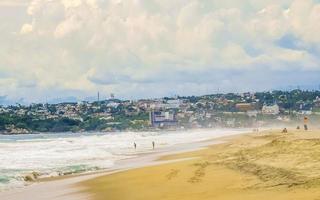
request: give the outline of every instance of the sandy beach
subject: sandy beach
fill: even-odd
[[[51,180],[44,180],[24,188],[0,193],[0,200],[40,199],[85,200],[101,200],[110,199],[114,200],[139,199],[188,199],[192,200],[201,199],[219,199],[223,200],[238,199],[283,199],[320,199],[320,164],[320,130],[306,131],[290,129],[288,133],[284,134],[279,130],[271,130],[258,133],[251,133],[234,136],[230,136],[209,141],[175,146],[152,153],[145,154],[133,159],[123,160],[111,171],[67,177]]]
[[[87,193],[91,194],[91,199],[96,200],[110,199],[115,200],[134,199],[151,199],[155,200],[166,199],[188,199],[192,200],[201,199],[219,199],[223,200],[240,199],[316,199],[320,199],[320,164],[320,131],[297,131],[289,129],[289,133],[283,134],[278,130],[232,137],[225,144],[214,145],[202,150],[176,155],[162,157],[161,160],[171,160],[191,158],[187,160],[130,170],[92,179],[79,184]]]

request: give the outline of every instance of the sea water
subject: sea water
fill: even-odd
[[[204,130],[182,131],[154,132],[126,132],[104,133],[63,133],[41,134],[13,135],[0,135],[0,191],[23,186],[27,184],[24,180],[25,175],[34,172],[43,177],[48,177],[107,169],[111,169],[115,162],[120,160],[137,156],[141,153],[152,152],[152,141],[156,143],[156,148],[163,148],[184,143],[188,143],[197,142],[224,136],[243,133],[249,131],[244,129],[222,129],[220,130]],[[137,145],[137,149],[134,149],[134,141]]]

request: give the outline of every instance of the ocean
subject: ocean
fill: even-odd
[[[156,149],[164,148],[176,145],[202,141],[219,137],[238,134],[248,132],[248,129],[217,129],[211,130],[205,129],[205,130],[154,132],[126,132],[104,133],[62,133],[40,134],[16,135],[0,135],[0,191],[20,187],[28,185],[24,180],[25,175],[35,172],[42,177],[46,177],[59,176],[69,174],[90,172],[100,170],[111,169],[117,161],[124,159],[135,157],[142,153],[152,152],[152,140],[156,145]],[[134,141],[137,145],[137,149],[134,148]]]

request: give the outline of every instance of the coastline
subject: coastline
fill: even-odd
[[[156,151],[147,152],[138,154],[136,158],[130,158],[118,161],[115,166],[111,169],[94,172],[56,177],[40,179],[33,183],[25,187],[1,192],[0,197],[1,200],[16,200],[29,199],[40,200],[44,199],[79,200],[85,200],[89,199],[90,194],[83,192],[86,189],[80,185],[80,183],[93,179],[115,173],[134,169],[180,161],[192,159],[194,158],[186,158],[166,161],[161,159],[163,157],[178,154],[196,151],[222,142],[227,139],[239,136],[236,133],[235,135],[223,136],[203,141],[183,144],[179,144],[155,150]],[[247,133],[240,133],[241,135]]]
[[[258,199],[266,200],[272,198],[276,200],[291,199],[299,200],[310,199],[318,199],[320,195],[320,170],[319,163],[320,149],[320,129],[307,131],[290,129],[285,135],[281,130],[267,131],[259,133],[244,134],[226,139],[226,142],[215,145],[210,145],[206,148],[185,153],[166,155],[159,160],[169,162],[157,165],[128,170],[94,178],[80,183],[79,185],[86,194],[90,194],[92,200],[110,199],[115,200],[134,200],[143,199],[164,200],[183,199],[194,200],[201,199],[205,200],[214,199],[222,200],[241,199],[251,200]]]
[[[135,158],[131,158],[119,161],[115,167],[110,170],[53,178],[41,179],[36,183],[23,188],[0,193],[0,200],[20,200],[24,199],[43,200],[102,200],[106,198],[116,200],[152,199],[156,200],[169,199],[187,199],[191,200],[202,199],[216,199],[220,200],[243,199],[253,200],[258,199],[267,200],[271,195],[275,200],[292,199],[300,200],[307,199],[317,199],[320,195],[320,159],[320,129],[305,131],[288,128],[289,132],[285,134],[279,129],[270,129],[259,132],[249,132],[236,135],[224,136],[205,141],[177,145],[142,154]]]

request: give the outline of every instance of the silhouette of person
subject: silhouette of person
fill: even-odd
[[[154,150],[155,148],[155,142],[153,140],[152,144]]]
[[[283,133],[287,133],[288,132],[287,128],[284,128],[282,132]]]
[[[304,119],[304,130],[307,131],[308,129],[308,121],[309,121],[308,117],[305,116]]]
[[[137,146],[136,143],[134,141],[134,147],[136,150]]]

